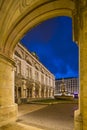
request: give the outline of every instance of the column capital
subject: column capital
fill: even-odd
[[[0,53],[0,60],[3,60],[1,61],[6,62],[10,65],[14,66],[15,68],[15,63],[13,58],[12,60],[12,58],[7,56],[7,55]]]

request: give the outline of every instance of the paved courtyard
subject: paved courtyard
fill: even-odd
[[[36,129],[42,128],[40,129],[49,130],[73,130],[74,124],[74,110],[78,109],[77,108],[77,104],[65,103],[61,103],[59,104],[46,105],[42,105],[36,104],[38,105],[30,104],[20,105],[19,108],[19,115],[18,122],[29,125],[30,126],[34,126],[38,128]]]

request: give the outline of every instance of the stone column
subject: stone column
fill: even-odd
[[[53,88],[51,88],[50,93],[50,97],[53,97]]]
[[[16,120],[17,118],[17,104],[15,104],[14,93],[14,61],[13,61],[10,59],[1,54],[0,55],[0,126],[5,125],[8,123],[9,123]]]
[[[52,97],[52,88],[50,88],[50,97]]]
[[[35,83],[33,83],[32,86],[32,98],[35,98]]]
[[[52,98],[54,95],[54,88],[52,88]]]
[[[41,85],[39,85],[39,98],[41,98]]]
[[[41,98],[44,98],[44,89],[42,84],[41,87]]]
[[[51,97],[51,89],[50,87],[49,94],[50,96],[48,97]]]
[[[46,87],[46,98],[48,98],[48,89]]]
[[[48,93],[47,97],[49,98],[49,87],[48,89]]]
[[[46,85],[44,88],[44,98],[46,98]]]
[[[77,111],[75,111],[75,128],[73,129],[78,130],[87,130],[87,11],[85,10],[84,10],[81,15],[82,15],[81,20],[83,20],[79,22],[81,22],[80,24],[79,39],[79,52],[80,58],[79,57],[80,68],[80,76],[79,79],[80,77],[80,82],[79,86],[80,85],[79,100],[79,107]]]

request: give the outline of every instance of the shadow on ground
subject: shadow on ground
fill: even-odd
[[[73,104],[69,103],[70,104],[64,103],[65,104],[60,103],[62,104],[58,104],[46,105],[45,107],[38,110],[33,111],[21,116],[19,116],[18,121],[19,122],[32,126],[37,126],[35,127],[41,128],[47,130],[73,130],[74,124],[74,110],[78,109],[77,108],[77,104]],[[30,104],[27,104],[28,109],[30,108]],[[39,108],[39,105],[38,106]]]

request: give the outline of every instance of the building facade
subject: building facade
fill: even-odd
[[[74,94],[78,94],[79,92],[79,79],[77,78],[64,78],[64,82],[66,93],[71,95]],[[55,82],[55,94],[60,94],[61,93],[61,89],[62,79],[57,79]]]
[[[53,74],[48,70],[47,69],[44,65],[41,64],[37,58],[34,53],[31,53],[25,48],[20,44],[18,44],[15,49],[15,51],[14,55],[16,67],[15,72],[15,101],[20,104],[21,103],[27,102],[34,99],[49,98],[53,97],[54,93],[55,82],[55,78]]]
[[[13,53],[18,41],[29,31],[34,27],[44,21],[54,17],[61,16],[68,16],[72,18],[73,37],[73,41],[77,43],[79,47],[79,82],[80,80],[79,104],[78,111],[77,109],[74,113],[74,130],[87,130],[87,77],[87,27],[87,0],[25,0],[8,0],[0,0],[0,17],[1,15],[0,24],[0,85],[1,83],[0,90],[0,126],[3,126],[14,121],[16,121],[18,113],[18,108],[14,101],[14,64]]]

